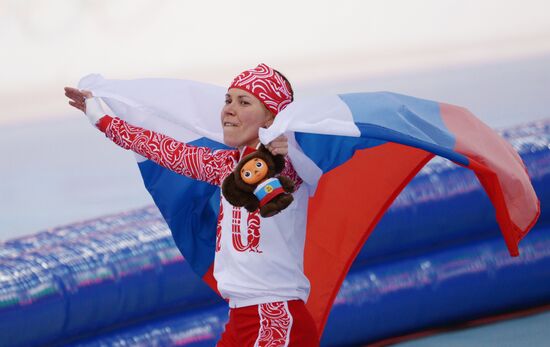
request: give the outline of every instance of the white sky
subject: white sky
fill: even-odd
[[[196,79],[226,85],[237,72],[261,62],[268,63],[283,72],[297,85],[321,81],[372,76],[421,68],[473,63],[550,52],[550,0],[421,0],[305,1],[291,0],[265,1],[87,0],[0,0],[0,62],[2,69],[0,84],[0,101],[3,111],[0,115],[0,124],[64,112],[67,108],[62,93],[63,85],[75,85],[80,77],[92,72],[98,72],[109,78],[168,77]]]

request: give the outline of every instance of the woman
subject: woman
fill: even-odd
[[[289,207],[271,218],[262,218],[257,210],[249,214],[245,209],[230,205],[222,195],[217,229],[214,274],[220,294],[229,302],[230,310],[229,320],[217,346],[315,346],[319,344],[317,332],[313,321],[304,304],[309,294],[309,282],[303,271],[303,257],[305,237],[305,226],[308,198],[301,181],[287,157],[285,168],[281,174],[289,177],[295,182],[294,203]],[[260,127],[269,127],[278,113],[293,101],[293,92],[290,84],[283,75],[263,63],[254,68],[245,71],[235,78],[228,89],[221,115],[224,143],[237,149],[212,151],[208,148],[191,146],[154,132],[133,126],[122,120],[105,114],[96,98],[88,91],[65,87],[65,94],[71,99],[68,103],[84,112],[93,124],[115,143],[148,158],[169,169],[192,178],[220,186],[242,157],[258,148],[259,144],[258,132]],[[286,155],[288,151],[287,138],[281,136],[266,146],[274,154]]]

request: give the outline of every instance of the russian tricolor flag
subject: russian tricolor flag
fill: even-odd
[[[311,283],[311,292],[307,305],[322,333],[332,303],[354,259],[381,217],[404,187],[434,155],[442,156],[474,171],[495,206],[496,216],[510,254],[518,255],[518,243],[534,225],[540,212],[539,203],[521,159],[509,144],[464,108],[388,92],[333,95],[295,101],[279,114],[271,127],[260,132],[261,141],[266,143],[284,132],[289,138],[289,154],[296,169],[310,190],[305,256],[305,271]],[[223,148],[219,115],[226,89],[191,81],[160,79],[147,79],[127,81],[107,80],[98,75],[90,75],[81,80],[78,88],[90,90],[103,99],[116,115],[135,125],[160,132],[187,143],[215,148]],[[141,158],[139,164],[145,185],[171,229],[176,243],[189,264],[210,284],[215,287],[211,273],[214,256],[217,214],[219,206],[219,188],[181,176]],[[412,227],[410,232],[423,232]]]

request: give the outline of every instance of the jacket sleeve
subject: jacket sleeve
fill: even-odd
[[[295,191],[298,190],[303,181],[302,180],[298,175],[293,166],[288,156],[285,156],[285,166],[280,175],[282,176],[286,176],[292,180],[294,182],[295,186]]]
[[[121,147],[135,152],[179,174],[215,185],[220,186],[224,171],[230,170],[232,159],[231,155],[232,151],[223,150],[213,151],[207,147],[200,147],[189,145],[162,134],[132,125],[117,117],[105,115],[95,124],[108,138]]]

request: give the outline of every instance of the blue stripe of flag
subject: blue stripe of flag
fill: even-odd
[[[339,95],[351,111],[355,123],[361,132],[361,136],[399,143],[421,149],[445,157],[458,163],[467,166],[470,162],[465,156],[454,151],[456,138],[445,125],[440,114],[440,105],[436,102],[390,92],[377,92],[375,93],[355,93]]]
[[[147,160],[138,164],[145,185],[168,225],[178,248],[195,272],[201,276],[205,274],[214,261],[216,226],[220,200],[219,188],[206,183],[191,179],[164,168],[150,160]],[[222,144],[204,138],[188,143],[197,146],[205,146],[214,149],[228,148]]]

